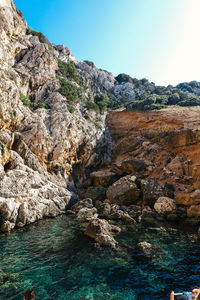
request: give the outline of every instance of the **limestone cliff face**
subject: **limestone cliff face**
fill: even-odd
[[[123,171],[123,161],[126,168],[124,171],[128,171],[126,160],[132,158],[141,163],[145,164],[145,168],[139,170],[144,178],[156,178],[161,185],[169,184],[173,185],[175,192],[175,199],[178,204],[186,207],[188,216],[200,216],[200,122],[200,109],[195,107],[186,108],[176,107],[171,107],[160,111],[142,112],[135,111],[111,113],[107,116],[107,123],[112,137],[115,143],[113,148],[112,165],[118,165]],[[136,173],[135,169],[130,169],[130,173]]]
[[[31,32],[27,32],[27,25],[22,15],[16,8],[12,0],[2,0],[0,4],[0,230],[5,231],[33,222],[45,216],[55,216],[65,211],[74,195],[66,189],[68,183],[73,181],[71,174],[74,166],[79,165],[74,174],[81,183],[85,175],[85,169],[91,165],[105,159],[109,153],[105,153],[103,158],[100,152],[93,151],[97,144],[103,148],[109,136],[104,127],[105,114],[92,111],[86,113],[83,107],[83,103],[92,90],[90,86],[83,87],[69,78],[69,84],[76,86],[79,91],[80,101],[73,106],[73,113],[69,110],[70,104],[69,99],[60,93],[61,84],[56,75],[58,64],[57,57],[69,62],[78,63],[68,48],[61,46],[56,47],[50,44],[46,38],[42,40]]]

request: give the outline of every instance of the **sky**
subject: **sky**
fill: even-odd
[[[93,61],[97,67],[111,72],[116,76],[121,73],[129,74],[131,77],[140,79],[145,78],[158,85],[166,85],[170,84],[175,85],[181,82],[185,82],[195,80],[200,81],[200,19],[199,15],[200,11],[200,0],[81,0],[14,0],[16,5],[23,13],[29,27],[35,30],[43,32],[52,43],[57,44],[63,44],[70,48],[71,52],[79,61],[88,60]]]

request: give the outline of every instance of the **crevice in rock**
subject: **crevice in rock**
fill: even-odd
[[[11,169],[12,169],[12,163],[13,162],[9,161],[4,165],[4,171],[7,172]]]

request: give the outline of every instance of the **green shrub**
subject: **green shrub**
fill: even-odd
[[[115,78],[119,83],[126,82],[128,82],[133,83],[133,79],[128,75],[123,73],[121,74],[120,74],[116,77]]]
[[[89,100],[85,103],[86,108],[89,110],[94,110],[98,112],[100,111],[99,106],[95,103]]]
[[[30,107],[32,106],[32,101],[31,103],[30,99],[20,92],[20,98],[24,105]]]
[[[35,109],[40,108],[44,108],[46,109],[50,107],[44,103],[40,103],[38,104],[31,101],[30,99],[20,92],[20,98],[24,105],[30,108]]]
[[[14,118],[15,116],[15,112],[12,110],[10,110],[10,114],[11,118]]]
[[[58,76],[57,77],[60,82],[61,87],[60,88],[59,92],[65,97],[66,97],[66,99],[70,101],[77,102],[80,95],[80,89],[74,84],[70,82],[65,79]]]
[[[57,73],[60,75],[69,79],[71,79],[78,83],[80,83],[80,78],[79,74],[78,74],[75,66],[74,63],[70,62],[71,63],[67,63],[63,61],[59,58],[57,58],[58,66],[59,69]]]
[[[94,67],[95,67],[95,65],[92,61],[86,60],[83,61],[89,65],[89,66]]]
[[[26,33],[26,34],[30,34],[34,36],[37,36],[38,37],[40,42],[42,43],[46,43],[50,45],[52,44],[49,42],[49,41],[42,32],[39,32],[34,30],[30,28],[27,28]]]
[[[73,113],[75,111],[75,107],[70,104],[67,104],[67,108],[70,113]]]
[[[95,94],[94,101],[98,106],[100,111],[101,112],[102,112],[107,109],[110,103],[110,101],[109,97],[105,94],[97,94],[96,96]]]

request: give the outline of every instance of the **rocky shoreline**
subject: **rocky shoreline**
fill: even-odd
[[[200,215],[200,165],[199,130],[200,108],[171,106],[158,111],[108,111],[108,101],[118,103],[124,94],[131,91],[130,97],[132,102],[136,94],[140,95],[144,94],[147,81],[120,82],[109,72],[96,68],[92,62],[78,62],[66,46],[51,44],[44,35],[29,28],[21,12],[17,11],[13,0],[5,0],[0,2],[0,231],[5,232],[29,224],[46,217],[54,217],[69,210],[72,205],[79,200],[80,209],[72,208],[78,219],[89,222],[87,234],[95,239],[98,243],[117,247],[112,235],[119,230],[107,222],[128,223],[141,222],[145,220],[155,221],[186,222],[198,223]],[[92,233],[92,228],[96,228],[102,232],[99,237]],[[110,237],[107,241],[104,235]]]
[[[154,185],[152,183],[152,179],[150,180],[152,189],[148,188],[148,194],[144,193],[145,189],[141,190],[136,186],[141,184],[138,180],[136,185],[136,176],[126,175],[118,180],[108,187],[105,195],[107,198],[103,200],[97,200],[99,191],[99,189],[91,186],[86,193],[88,196],[89,192],[92,197],[80,200],[67,211],[67,214],[73,214],[83,224],[84,229],[86,227],[85,234],[94,240],[97,246],[107,246],[116,249],[121,249],[114,238],[116,234],[120,233],[121,229],[124,225],[141,223],[147,226],[152,225],[157,225],[162,226],[162,223],[170,222],[174,224],[179,224],[185,221],[189,223],[191,220],[187,218],[186,209],[180,207],[176,204],[175,200],[168,197],[169,192],[166,188],[164,189],[153,179]],[[150,245],[142,244],[138,246],[145,249],[150,247]],[[142,180],[145,187],[149,184],[149,180]],[[140,198],[144,200],[146,204],[142,204],[138,205]],[[149,202],[149,205],[147,205],[147,198]],[[116,189],[119,185],[120,190]]]

